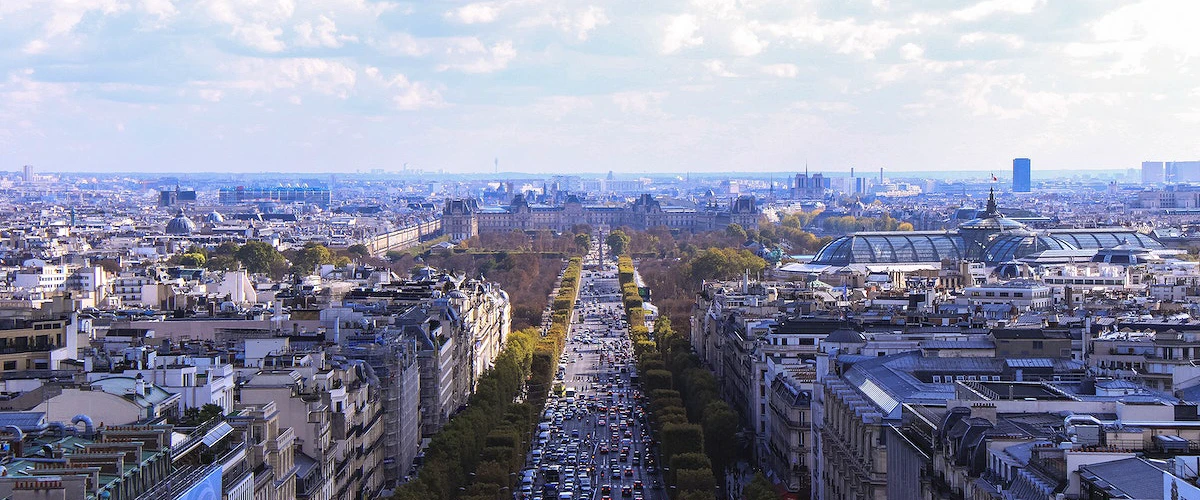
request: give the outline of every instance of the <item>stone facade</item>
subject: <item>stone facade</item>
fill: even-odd
[[[641,230],[662,226],[681,231],[697,232],[716,230],[735,223],[747,229],[756,229],[761,211],[754,196],[742,196],[732,199],[725,205],[709,200],[701,208],[689,208],[665,206],[650,194],[644,194],[627,206],[613,206],[585,205],[576,195],[567,196],[564,203],[553,205],[530,204],[523,194],[515,196],[507,207],[480,207],[474,199],[447,200],[442,216],[444,231],[454,241],[461,241],[482,233],[547,230],[565,233],[578,224],[613,228],[624,226]]]

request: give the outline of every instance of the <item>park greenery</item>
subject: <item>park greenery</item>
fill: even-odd
[[[388,265],[396,274],[405,275],[414,267],[427,266],[472,277],[482,277],[499,284],[509,297],[513,329],[542,325],[543,306],[555,283],[555,277],[563,267],[563,259],[573,255],[581,255],[588,250],[579,245],[585,238],[590,246],[590,237],[583,233],[554,235],[547,232],[517,233],[487,234],[467,240],[467,248],[458,248],[452,251],[430,251],[420,255],[398,254]],[[591,228],[581,227],[585,232]]]

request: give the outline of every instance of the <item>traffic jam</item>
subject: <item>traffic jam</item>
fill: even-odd
[[[561,357],[553,389],[545,407],[514,497],[523,500],[557,500],[666,499],[655,447],[643,405],[645,400],[637,387],[638,380],[624,312],[622,307],[615,263],[600,263],[594,250],[581,273],[579,296],[574,306],[568,340]]]

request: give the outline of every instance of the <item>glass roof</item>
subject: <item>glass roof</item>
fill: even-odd
[[[859,233],[840,237],[834,240],[818,253],[812,262],[814,264],[835,265],[842,266],[857,263],[902,263],[939,262],[944,259],[963,259],[963,241],[957,234],[934,232],[889,232],[887,233]]]
[[[835,239],[817,253],[811,264],[838,266],[854,264],[868,264],[933,263],[947,259],[958,260],[969,258],[964,238],[956,232],[870,232],[850,234]],[[1014,260],[1045,250],[1064,250],[1110,248],[1124,244],[1133,247],[1152,249],[1164,248],[1162,244],[1151,236],[1123,228],[1053,230],[1046,233],[1035,234],[1025,231],[997,235],[994,240],[986,244],[980,257],[984,261],[992,264]]]
[[[1131,229],[1086,229],[1082,230],[1051,230],[1050,234],[1056,238],[1069,243],[1080,249],[1109,248],[1124,244],[1136,247],[1151,249],[1161,249],[1165,247],[1157,240],[1149,235],[1140,233]]]
[[[1008,235],[998,237],[987,246],[984,253],[984,261],[988,263],[1000,263],[1015,260],[1045,250],[1073,250],[1078,248],[1069,243],[1049,235]]]

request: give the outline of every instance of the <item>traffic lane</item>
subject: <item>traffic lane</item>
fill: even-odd
[[[635,417],[630,419],[631,451],[643,457],[637,466],[633,466],[631,459],[623,463],[619,461],[619,449],[612,451],[607,455],[598,455],[598,449],[600,441],[610,438],[610,429],[597,426],[601,412],[593,412],[582,419],[572,422],[572,429],[578,429],[582,436],[590,423],[589,433],[595,451],[592,456],[596,467],[591,479],[596,487],[593,496],[598,498],[600,485],[609,484],[614,487],[613,496],[619,496],[622,486],[631,486],[640,479],[645,487],[641,493],[644,498],[661,498],[664,493],[650,488],[655,478],[646,472],[645,458],[651,450],[642,445],[642,437],[645,430]],[[625,394],[624,401],[644,411],[642,405],[634,402],[628,373],[622,375],[612,364],[599,368],[598,363],[603,354],[600,344],[582,344],[575,332],[590,334],[593,338],[622,339],[620,346],[627,349],[627,331],[622,328],[611,328],[612,325],[585,319],[582,323],[574,325],[571,343],[579,351],[573,363],[581,368],[575,372],[588,379],[588,386],[579,393],[600,399],[599,375],[607,374],[606,379],[619,379],[622,383],[616,394]],[[591,304],[598,309],[616,311],[620,305],[619,294],[601,294],[614,299]],[[606,423],[621,419],[618,412],[604,412]],[[622,472],[615,478],[608,472],[613,464],[617,464]],[[620,363],[629,363],[628,353],[622,353],[614,360]],[[624,471],[627,466],[634,475],[625,478]],[[580,313],[585,315],[588,310],[586,304]],[[598,294],[588,294],[586,298],[598,297]]]

